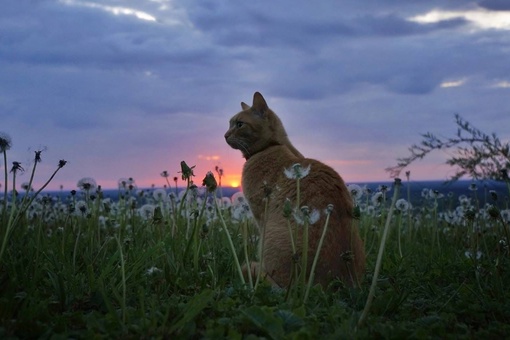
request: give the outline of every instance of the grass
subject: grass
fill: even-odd
[[[0,236],[6,245],[0,264],[0,338],[243,338],[354,338],[502,338],[510,334],[510,264],[508,242],[508,200],[492,199],[487,206],[473,191],[472,197],[440,197],[438,193],[427,195],[419,206],[406,208],[386,198],[388,189],[356,196],[359,212],[359,226],[367,253],[367,271],[360,288],[347,288],[340,282],[332,282],[330,287],[306,286],[306,299],[295,299],[286,290],[274,288],[262,281],[254,288],[255,277],[245,282],[239,273],[240,265],[257,257],[257,229],[241,196],[220,200],[215,199],[218,190],[210,177],[203,189],[191,184],[192,168],[182,168],[187,187],[178,195],[174,190],[154,189],[138,192],[133,188],[121,188],[119,202],[103,199],[94,182],[76,194],[51,197],[31,194],[12,196],[6,210],[2,209],[2,222],[19,215],[15,224],[2,224]],[[23,212],[21,202],[31,202]],[[384,254],[380,246],[385,237]]]

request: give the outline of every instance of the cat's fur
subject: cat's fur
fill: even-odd
[[[315,273],[315,281],[325,286],[334,278],[338,278],[349,285],[357,285],[364,271],[365,263],[364,247],[353,219],[353,205],[351,197],[341,177],[330,167],[316,160],[306,158],[292,145],[278,116],[270,109],[261,94],[256,91],[251,107],[244,103],[240,103],[243,110],[232,117],[225,139],[232,148],[240,150],[246,160],[242,175],[242,189],[261,231],[265,235],[264,250],[264,271],[278,285],[285,287],[290,283],[291,269],[294,260],[287,220],[284,216],[284,202],[288,197],[294,206],[296,199],[296,180],[287,178],[284,172],[298,162],[304,168],[310,166],[310,173],[300,180],[300,192],[301,204],[320,211],[320,219],[309,228],[309,252],[308,256],[309,270],[314,257],[326,218],[325,210],[329,204],[333,205],[328,228]],[[299,256],[301,252],[301,238],[296,241]],[[298,230],[303,230],[302,226],[297,226]],[[266,213],[266,200],[268,200]]]

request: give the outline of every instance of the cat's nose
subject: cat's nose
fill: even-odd
[[[227,138],[228,140],[229,135],[230,137],[230,133],[231,132],[227,131],[224,136],[226,140]]]

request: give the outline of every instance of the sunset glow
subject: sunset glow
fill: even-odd
[[[420,142],[422,134],[429,132],[439,136],[456,136],[454,114],[458,114],[482,131],[508,141],[510,79],[508,75],[510,16],[507,0],[481,1],[372,1],[368,3],[352,1],[300,2],[298,6],[293,2],[210,2],[157,0],[135,1],[103,0],[52,0],[48,1],[7,1],[0,13],[0,30],[8,43],[0,44],[0,88],[0,131],[10,135],[13,143],[7,154],[7,167],[17,160],[26,171],[16,176],[16,187],[29,182],[34,162],[34,150],[44,149],[31,186],[41,188],[52,175],[61,160],[68,161],[45,189],[68,192],[77,189],[77,182],[84,177],[93,178],[104,190],[116,189],[119,178],[133,178],[138,188],[186,187],[179,162],[183,161],[194,170],[193,183],[200,187],[207,172],[211,171],[222,187],[241,187],[241,175],[245,161],[241,152],[230,147],[223,138],[232,116],[239,112],[241,102],[252,103],[254,91],[261,92],[272,110],[279,116],[292,143],[302,154],[331,166],[348,183],[392,181],[385,168],[395,165],[397,159],[409,155],[408,147]],[[452,155],[450,150],[442,150],[426,157],[409,168],[412,180],[445,180],[455,171],[444,162]],[[13,183],[0,177],[0,188],[12,190]],[[6,170],[1,161],[0,172]]]

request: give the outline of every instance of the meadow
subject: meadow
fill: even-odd
[[[185,166],[181,174],[183,187],[179,188],[168,183],[160,188],[138,189],[133,179],[119,179],[118,199],[105,198],[102,191],[91,177],[79,180],[77,190],[50,195],[37,191],[7,193],[0,205],[1,228],[0,275],[0,338],[17,338],[270,338],[275,339],[358,338],[417,339],[440,338],[506,338],[510,333],[510,282],[509,235],[510,211],[508,196],[473,185],[468,195],[454,195],[427,188],[422,189],[419,202],[410,203],[411,179],[372,190],[353,184],[349,186],[356,208],[359,231],[365,243],[367,262],[366,274],[359,288],[347,287],[337,280],[326,287],[298,283],[287,289],[273,287],[260,278],[241,276],[240,265],[257,259],[259,234],[242,193],[223,198],[220,172],[208,174],[203,181],[193,177],[193,168]],[[295,225],[294,214],[289,214],[289,223]]]

